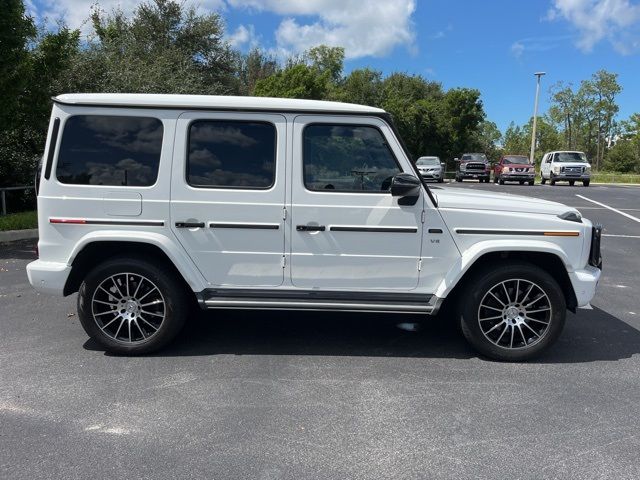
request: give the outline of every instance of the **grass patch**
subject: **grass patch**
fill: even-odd
[[[625,183],[640,184],[640,174],[612,173],[596,172],[591,174],[591,181],[595,183]]]
[[[0,216],[0,231],[30,229],[37,228],[38,223],[37,220],[37,211],[27,211],[4,216]]]

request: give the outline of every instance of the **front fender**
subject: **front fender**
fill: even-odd
[[[475,243],[465,251],[461,255],[452,266],[439,285],[435,293],[437,297],[442,298],[446,297],[464,276],[474,263],[485,254],[495,252],[534,252],[554,254],[561,259],[565,267],[569,273],[573,272],[573,268],[570,263],[569,259],[563,250],[556,244],[542,240],[519,240],[517,246],[514,244],[513,240],[487,240]]]

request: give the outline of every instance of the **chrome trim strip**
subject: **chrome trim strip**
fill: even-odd
[[[209,222],[209,228],[228,229],[259,229],[274,230],[278,230],[280,226],[279,224],[263,223],[225,223]]]

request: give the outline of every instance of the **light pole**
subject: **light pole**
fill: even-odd
[[[536,139],[536,134],[537,114],[538,104],[540,85],[540,79],[547,72],[537,72],[534,74],[537,78],[536,92],[535,96],[534,107],[533,119],[532,132],[531,146],[530,155],[530,162],[534,165],[534,158]]]

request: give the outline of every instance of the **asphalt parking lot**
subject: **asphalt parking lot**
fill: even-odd
[[[446,318],[423,321],[418,329],[397,327],[416,318],[409,316],[281,312],[277,313],[226,311],[196,316],[173,345],[157,355],[138,358],[108,356],[86,337],[75,315],[75,297],[57,298],[36,294],[28,284],[24,267],[34,257],[32,241],[0,245],[0,479],[73,478],[344,479],[417,478],[493,479],[497,478],[640,479],[640,285],[640,222],[575,195],[580,195],[640,219],[640,187],[501,186],[471,182],[453,186],[522,194],[559,201],[578,208],[588,218],[605,225],[603,277],[592,309],[570,314],[560,341],[543,358],[526,364],[505,364],[479,358],[464,342]]]

